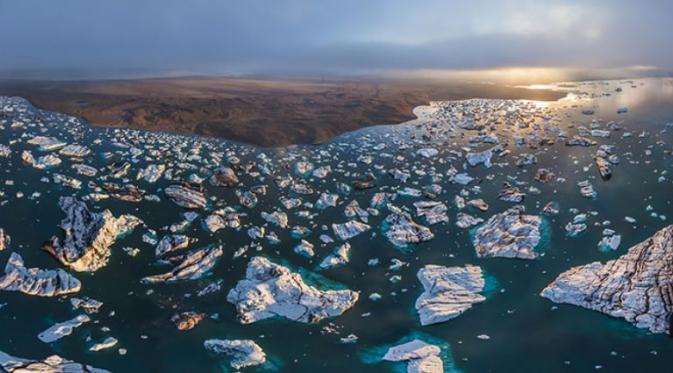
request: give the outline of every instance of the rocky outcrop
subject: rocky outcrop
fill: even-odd
[[[57,355],[50,356],[40,361],[15,357],[0,351],[0,366],[5,372],[29,373],[33,372],[52,373],[110,373],[106,370],[100,369],[65,359]]]
[[[322,291],[305,283],[300,274],[291,272],[287,267],[278,265],[262,257],[253,257],[249,263],[246,272],[246,277],[237,284],[228,294],[227,300],[236,306],[240,323],[247,324],[277,316],[284,317],[294,321],[309,323],[317,322],[325,318],[338,316],[353,306],[358,301],[359,293],[351,290],[332,290]]]
[[[195,280],[202,277],[213,268],[219,258],[223,253],[222,246],[210,249],[203,249],[192,252],[185,255],[180,263],[169,272],[157,275],[145,277],[141,279],[141,283],[148,284],[160,283],[164,282],[169,283],[178,281]]]
[[[398,247],[405,247],[412,244],[428,241],[434,238],[434,235],[429,228],[416,223],[408,214],[397,208],[390,206],[390,208],[392,213],[384,220],[384,228],[385,234],[389,241]]]
[[[479,293],[484,290],[485,282],[481,268],[477,266],[453,267],[447,267],[436,265],[427,265],[418,271],[417,276],[425,290],[417,300],[415,306],[420,318],[421,324],[426,325],[440,323],[457,317],[472,307],[472,304],[484,301],[485,297]]]
[[[525,210],[523,206],[517,205],[499,214],[493,216],[481,227],[475,232],[474,245],[478,257],[499,257],[525,259],[534,259],[538,255],[534,249],[540,241],[540,227],[543,220],[538,216],[524,214]]]
[[[671,333],[671,317],[673,313],[673,225],[669,225],[644,241],[630,248],[627,253],[615,260],[611,260],[604,264],[597,262],[575,267],[561,274],[541,292],[542,296],[558,303],[568,303],[604,313],[614,317],[623,318],[638,327],[647,329],[654,333]]]
[[[180,207],[191,209],[201,209],[205,208],[207,201],[205,197],[203,189],[187,184],[176,184],[165,188],[164,192],[169,199]]]
[[[194,328],[204,319],[206,315],[202,313],[192,312],[194,311],[189,311],[176,314],[171,318],[171,320],[179,331],[185,331],[190,330]]]
[[[261,347],[252,340],[227,340],[212,339],[204,341],[204,345],[205,349],[213,353],[228,355],[231,359],[230,364],[232,368],[238,370],[242,368],[264,364],[266,361],[266,356]]]
[[[61,269],[50,270],[46,270],[35,268],[25,268],[22,257],[16,253],[12,253],[5,268],[5,275],[0,278],[0,290],[13,291],[19,291],[29,295],[42,296],[49,297],[78,292],[81,286],[81,282],[71,275]]]
[[[429,344],[418,339],[396,346],[390,348],[383,357],[382,359],[386,361],[397,362],[407,362],[407,372],[412,373],[444,373],[443,361],[440,357],[441,349],[434,345]]]
[[[100,213],[90,212],[85,203],[80,201],[73,197],[61,197],[60,206],[66,214],[66,218],[60,224],[65,233],[65,238],[62,242],[58,237],[54,236],[43,248],[57,258],[60,262],[76,271],[95,271],[107,264],[110,254],[110,247],[119,236],[126,234],[143,222],[133,215],[123,215],[116,219],[108,209]]]
[[[51,343],[71,334],[74,330],[76,328],[91,320],[88,315],[80,315],[70,320],[55,324],[39,334],[38,339],[45,343]]]

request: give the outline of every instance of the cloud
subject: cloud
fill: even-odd
[[[191,73],[237,73],[354,74],[371,71],[435,69],[469,69],[520,66],[542,67],[593,68],[644,65],[667,69],[673,68],[673,40],[670,36],[668,15],[673,14],[673,3],[654,0],[645,6],[634,0],[584,1],[475,0],[470,2],[381,0],[360,1],[346,0],[335,2],[307,0],[266,1],[150,0],[140,2],[128,0],[106,1],[71,0],[55,1],[25,0],[0,0],[0,76],[124,75],[136,72],[158,75],[177,71]]]

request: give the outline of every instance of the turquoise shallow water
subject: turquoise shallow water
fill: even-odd
[[[493,159],[508,165],[467,167],[467,172],[480,180],[467,187],[471,198],[482,198],[491,205],[488,212],[466,211],[485,219],[513,205],[496,199],[504,181],[513,179],[538,187],[540,194],[528,193],[523,203],[528,213],[538,214],[548,201],[560,202],[560,214],[547,218],[548,236],[537,260],[477,259],[468,232],[455,226],[457,210],[452,199],[464,187],[449,183],[446,176],[434,180],[444,189],[437,199],[449,205],[450,222],[430,226],[435,239],[400,251],[381,234],[381,224],[387,213],[368,219],[373,229],[350,240],[351,258],[349,265],[319,272],[328,282],[318,277],[306,280],[321,287],[345,287],[362,292],[358,303],[341,316],[312,325],[274,319],[243,326],[236,321],[234,305],[225,302],[227,292],[242,278],[250,256],[262,255],[304,273],[316,267],[338,244],[319,244],[323,226],[347,221],[342,208],[354,198],[365,208],[374,192],[394,192],[404,187],[420,188],[433,182],[431,174],[444,175],[451,166],[463,171],[463,158],[451,153],[464,146],[475,131],[431,132],[432,126],[417,124],[373,127],[341,136],[324,145],[263,149],[219,140],[132,131],[97,130],[58,114],[27,110],[26,114],[1,112],[0,144],[11,145],[12,156],[0,159],[0,226],[13,237],[11,247],[0,253],[0,268],[12,252],[20,253],[29,267],[56,268],[61,265],[39,247],[53,235],[62,235],[58,225],[63,216],[57,205],[59,196],[90,194],[83,176],[84,187],[79,191],[39,180],[55,172],[76,176],[67,158],[55,169],[40,171],[21,163],[20,152],[26,148],[39,155],[35,147],[25,143],[25,134],[41,134],[90,146],[94,153],[86,162],[100,169],[113,160],[132,160],[128,150],[114,146],[114,142],[130,143],[142,151],[128,176],[134,184],[161,197],[163,201],[132,203],[110,199],[88,203],[93,210],[110,209],[114,215],[133,213],[162,236],[161,228],[181,220],[182,209],[165,198],[160,190],[173,183],[164,177],[154,184],[134,180],[138,169],[149,163],[166,163],[177,180],[194,173],[205,175],[217,162],[180,158],[191,150],[207,160],[213,152],[237,154],[243,164],[257,160],[260,153],[268,155],[273,176],[291,175],[296,160],[308,160],[318,166],[331,165],[332,173],[324,179],[310,177],[305,181],[316,190],[336,192],[337,182],[349,183],[367,171],[376,174],[379,187],[340,196],[338,206],[321,209],[300,207],[287,212],[291,223],[312,229],[306,240],[315,244],[316,256],[310,260],[291,251],[299,241],[289,231],[266,225],[281,238],[280,245],[262,244],[236,259],[233,252],[251,242],[245,231],[251,226],[265,225],[259,213],[280,207],[280,196],[295,195],[275,186],[272,176],[240,174],[242,191],[259,184],[268,185],[268,192],[253,210],[240,206],[233,190],[205,185],[211,207],[232,207],[243,213],[241,230],[228,228],[210,235],[197,220],[185,233],[200,240],[190,247],[224,244],[225,253],[208,278],[176,284],[141,285],[140,277],[164,272],[168,267],[155,264],[154,247],[142,242],[142,227],[114,243],[110,264],[93,274],[73,273],[84,284],[77,296],[88,296],[106,303],[94,320],[53,344],[40,343],[36,335],[54,323],[77,316],[66,297],[42,298],[0,291],[0,350],[24,358],[43,358],[54,353],[112,371],[182,372],[189,371],[222,371],[228,360],[206,353],[202,341],[212,338],[248,338],[257,341],[271,361],[259,371],[324,372],[358,371],[389,372],[400,366],[372,361],[372,353],[414,335],[443,343],[445,367],[467,372],[502,371],[590,371],[599,366],[608,371],[670,371],[673,342],[668,336],[651,334],[619,319],[569,305],[555,305],[537,294],[560,273],[573,266],[616,258],[629,248],[672,222],[673,214],[670,172],[673,126],[673,84],[671,78],[583,83],[571,88],[573,99],[535,105],[534,123],[544,123],[544,116],[571,135],[594,119],[619,121],[622,130],[596,142],[616,145],[621,161],[609,180],[601,180],[592,159],[595,148],[565,147],[561,141],[533,149],[515,147],[510,139],[510,156]],[[495,285],[487,300],[447,323],[421,327],[413,306],[422,290],[415,273],[425,264],[481,266]],[[169,320],[174,313],[191,309],[211,315],[194,329],[180,333]],[[623,237],[619,250],[605,253],[597,249],[603,228],[593,225],[606,220]],[[598,214],[589,217],[587,231],[578,238],[567,238],[564,227],[576,213],[571,208]],[[567,181],[544,184],[532,180],[537,167],[547,167]],[[87,347],[109,335],[119,339],[118,348],[93,353]],[[594,200],[581,197],[576,182],[589,179],[599,195]],[[538,165],[515,167],[513,157],[523,152],[537,155]],[[222,290],[201,298],[194,293],[217,279],[222,281]],[[389,176],[387,169],[406,169],[412,176],[403,184]],[[398,196],[394,204],[414,211],[412,203],[421,198]],[[440,153],[428,159],[416,155],[417,148],[435,147]],[[513,130],[505,123],[494,125],[494,131],[508,139]],[[409,264],[393,272],[387,269],[393,257]],[[340,344],[338,339],[352,333],[360,337],[356,344]],[[121,248],[127,246],[140,248],[138,257],[127,256]],[[301,209],[316,215],[311,220],[294,214]],[[26,120],[23,129],[10,126],[22,115]],[[179,169],[180,162],[198,165],[194,170]],[[316,202],[318,194],[299,197],[305,202]],[[377,257],[382,264],[371,268],[366,262]],[[323,332],[331,322],[340,334]],[[623,220],[628,214],[638,220],[635,226]],[[367,298],[375,291],[383,296],[376,302]],[[372,156],[371,165],[358,160],[362,155]],[[27,124],[43,121],[45,131]],[[652,217],[647,205],[667,220]],[[589,107],[596,112],[591,116],[580,113]],[[617,114],[618,107],[628,107],[628,113]],[[398,282],[389,281],[394,274],[402,278]],[[374,150],[376,144],[385,144],[384,150]],[[487,340],[476,338],[483,333],[491,337]],[[119,347],[129,351],[120,356]],[[634,136],[621,138],[626,131]],[[527,134],[531,129],[515,130]]]

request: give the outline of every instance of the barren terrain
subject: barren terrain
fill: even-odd
[[[554,100],[561,97],[561,93],[544,90],[532,90],[487,84],[377,80],[294,80],[218,77],[148,79],[91,81],[0,81],[0,95],[22,96],[41,108],[83,117],[96,126],[134,128],[218,137],[265,146],[278,146],[303,143],[321,143],[341,133],[370,125],[399,123],[413,118],[412,109],[433,100],[463,99],[476,97],[493,98],[517,98],[541,100]]]

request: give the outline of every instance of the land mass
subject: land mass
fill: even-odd
[[[131,128],[218,137],[269,147],[296,144],[309,144],[322,143],[339,134],[372,125],[400,123],[414,118],[412,109],[433,100],[448,100],[474,98],[514,98],[538,100],[556,100],[564,95],[558,92],[479,83],[365,79],[360,80],[350,79],[339,80],[212,77],[186,77],[123,80],[57,81],[40,81],[12,80],[0,81],[0,95],[25,97],[38,107],[84,118],[95,126]]]

